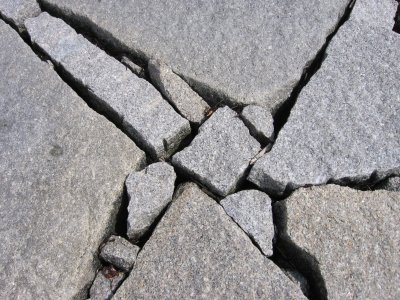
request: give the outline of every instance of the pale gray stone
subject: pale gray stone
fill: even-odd
[[[400,192],[400,177],[391,177],[386,179],[378,185],[379,190],[380,189],[384,189],[390,191],[395,191]]]
[[[344,187],[329,185],[324,187],[303,188],[294,192],[287,200],[275,202],[276,214],[283,223],[278,226],[278,230],[282,232],[282,238],[291,241],[286,250],[286,257],[294,258],[303,256],[307,257],[306,262],[297,262],[299,269],[304,271],[319,269],[322,278],[313,285],[319,287],[319,299],[400,299],[400,262],[398,258],[398,253],[400,245],[400,232],[398,228],[400,221],[400,194],[395,192],[381,191],[359,191]],[[297,246],[303,250],[302,254],[292,252]]]
[[[0,244],[0,299],[68,299],[85,297],[88,286],[95,276],[98,261],[96,253],[101,242],[114,228],[114,221],[120,206],[125,176],[134,169],[140,169],[145,161],[145,154],[125,135],[105,118],[89,108],[46,62],[41,61],[31,49],[11,27],[0,21],[0,228],[2,240]]]
[[[125,278],[125,273],[117,271],[114,267],[110,266],[109,267],[105,267],[97,273],[96,277],[90,289],[90,294],[91,300],[110,300],[114,294],[117,289]]]
[[[125,183],[129,199],[128,212],[128,230],[127,235],[131,240],[136,241],[147,232],[156,219],[165,208],[171,202],[175,186],[176,175],[172,166],[164,162],[150,164],[147,168],[139,172],[132,172],[127,178]]]
[[[121,270],[125,272],[130,271],[134,264],[136,259],[137,254],[140,249],[138,246],[132,244],[125,239],[119,236],[111,236],[104,245],[101,249],[100,254],[100,258],[116,267]]]
[[[300,186],[317,185],[331,181],[342,184],[347,182],[362,183],[372,179],[379,180],[391,175],[400,174],[400,80],[398,80],[400,67],[400,39],[398,34],[392,31],[392,20],[396,7],[394,0],[374,1],[361,0],[356,2],[351,17],[340,29],[331,42],[327,50],[327,56],[320,68],[300,94],[296,104],[292,110],[288,121],[280,132],[272,151],[268,153],[255,164],[250,174],[249,179],[263,189],[274,194],[282,194],[285,189],[291,190]]]
[[[135,74],[140,77],[144,77],[144,72],[143,68],[136,64],[131,60],[128,57],[124,56],[121,58],[121,62],[127,67]]]
[[[273,118],[270,112],[264,108],[259,106],[253,105],[249,105],[244,108],[241,114],[243,120],[248,127],[252,135],[264,143],[272,142],[274,135],[274,124]]]
[[[220,202],[227,214],[254,240],[266,256],[273,256],[273,251],[274,225],[273,223],[271,200],[267,194],[256,190],[246,190],[231,195],[227,197]]]
[[[250,134],[248,129],[240,119],[236,112],[227,107],[224,107],[219,109],[199,128],[199,132],[190,145],[172,157],[173,164],[183,170],[206,186],[215,193],[224,196],[234,192],[244,175],[249,165],[251,159],[257,154],[260,149],[260,145]]]
[[[24,31],[24,21],[29,18],[37,16],[42,12],[36,0],[0,0],[0,16],[9,22],[17,27],[20,31]]]
[[[181,77],[177,75],[165,64],[160,61],[153,59],[149,61],[148,68],[149,74],[152,81],[158,88],[161,92],[183,116],[191,122],[197,124],[201,124],[205,118],[207,113],[210,109],[210,106],[195,92],[191,88]]]
[[[45,7],[56,10],[67,18],[82,21],[109,42],[146,60],[153,58],[159,59],[171,66],[172,70],[186,79],[207,99],[218,101],[224,99],[235,104],[258,104],[275,111],[288,97],[300,79],[304,70],[308,66],[325,43],[327,37],[334,29],[351,0],[252,0],[237,0],[233,3],[229,0],[196,1],[188,0],[159,1],[155,0],[120,1],[116,0],[103,1],[93,0],[41,0]]]
[[[227,216],[222,207],[204,193],[194,183],[188,183],[179,189],[177,198],[172,202],[171,206],[138,256],[137,261],[130,275],[117,291],[114,299],[291,299],[305,299],[300,290],[274,263],[261,254],[242,230]]]
[[[92,44],[63,21],[53,17],[46,13],[42,13],[39,17],[30,19],[25,22],[28,32],[33,42],[49,55],[56,65],[60,65],[67,73],[89,91],[92,95],[93,100],[98,107],[112,117],[114,121],[121,124],[131,137],[155,158],[165,159],[176,150],[180,143],[190,132],[190,124],[176,112],[153,86],[145,80],[137,77],[121,63]]]

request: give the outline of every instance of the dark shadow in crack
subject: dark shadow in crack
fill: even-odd
[[[398,6],[394,19],[395,25],[394,23],[393,31],[400,34],[400,1],[398,0],[397,1],[399,2]]]

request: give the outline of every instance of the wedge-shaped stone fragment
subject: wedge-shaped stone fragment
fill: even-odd
[[[205,119],[206,115],[210,108],[208,104],[194,91],[191,88],[182,78],[177,75],[165,64],[155,59],[149,61],[148,68],[149,74],[152,81],[166,98],[172,103],[182,115],[192,123],[199,124]]]
[[[194,183],[188,183],[179,189],[177,198],[172,202],[171,206],[140,253],[130,276],[122,285],[115,295],[115,299],[269,299],[305,299],[300,290],[279,268],[261,254],[242,230],[227,216],[222,207],[204,193]]]
[[[131,240],[136,241],[144,234],[145,234],[160,214],[166,207],[172,199],[176,177],[173,167],[166,163],[162,162],[158,163],[152,164],[145,169],[139,172],[132,172],[127,178],[125,183],[129,199],[128,212],[128,236]]]
[[[143,68],[133,62],[132,60],[125,56],[124,55],[121,59],[121,62],[135,74],[140,77],[144,77],[144,72]]]
[[[20,31],[24,30],[24,22],[26,19],[38,16],[41,12],[39,5],[36,0],[0,0],[0,16],[9,22],[17,27]]]
[[[300,186],[324,184],[329,181],[340,183],[352,182],[359,183],[372,179],[377,180],[400,173],[400,82],[399,78],[400,62],[400,36],[392,31],[392,20],[396,7],[395,1],[360,1],[356,2],[350,19],[342,26],[329,45],[326,58],[321,67],[301,92],[286,124],[280,132],[273,149],[256,163],[250,174],[249,179],[263,189],[274,194],[282,194],[286,189],[290,190]]]
[[[125,277],[125,273],[117,271],[114,267],[110,266],[109,267],[105,267],[98,272],[94,281],[90,289],[90,300],[110,300],[114,294],[117,289],[120,285]]]
[[[101,249],[100,254],[100,258],[116,267],[124,272],[128,272],[133,266],[135,262],[137,254],[140,249],[138,246],[132,244],[125,239],[119,236],[111,236],[104,245]]]
[[[227,107],[224,107],[217,110],[199,129],[199,133],[188,147],[173,156],[172,161],[174,165],[182,169],[213,191],[221,196],[225,196],[235,191],[238,184],[242,179],[249,165],[250,160],[257,154],[260,149],[260,145],[249,133],[249,131],[240,119],[236,112]]]
[[[271,200],[267,194],[256,190],[246,190],[231,195],[227,197],[220,202],[226,212],[259,246],[263,253],[268,256],[273,256],[274,223],[273,225]]]
[[[113,221],[119,209],[126,175],[134,169],[140,169],[145,161],[145,154],[125,135],[109,121],[89,108],[47,63],[41,61],[31,49],[11,27],[0,21],[0,219],[0,228],[2,240],[0,244],[0,299],[80,299],[86,296],[88,284],[93,280],[97,266],[97,249],[104,238],[114,227]]]
[[[177,114],[174,110],[153,86],[143,79],[139,78],[135,75],[122,64],[91,43],[60,19],[55,18],[46,13],[42,13],[39,17],[27,20],[25,24],[32,41],[51,57],[55,64],[60,66],[76,81],[90,92],[92,96],[92,100],[99,110],[103,111],[124,128],[132,138],[154,157],[163,159],[172,154],[183,140],[190,132],[190,126],[189,122]]]
[[[258,104],[272,110],[280,106],[289,96],[301,77],[304,71],[325,43],[327,37],[335,28],[351,0],[252,0],[236,0],[233,4],[231,0],[207,1],[179,0],[166,1],[152,0],[121,1],[117,0],[100,1],[95,0],[41,0],[46,9],[55,9],[70,19],[83,22],[105,40],[145,59],[154,58],[163,60],[177,73],[184,76],[203,95],[208,95],[207,100],[214,97],[215,103],[224,100],[237,104]]]
[[[281,237],[289,243],[286,247],[280,246],[281,250],[285,249],[285,256],[298,261],[293,261],[299,269],[306,273],[312,270],[314,275],[320,273],[320,278],[314,278],[313,286],[318,288],[316,296],[321,299],[400,299],[400,263],[398,258],[400,243],[400,232],[398,228],[400,221],[400,194],[395,192],[381,191],[359,191],[344,187],[329,185],[323,187],[303,188],[295,192],[287,200],[275,202],[275,211],[281,223],[277,225]],[[298,246],[301,250],[294,252]]]
[[[253,105],[249,105],[244,108],[241,115],[245,123],[248,127],[252,135],[254,136],[263,143],[272,142],[274,137],[274,129],[273,118],[270,112],[264,108],[259,106]]]
[[[379,190],[380,189],[384,189],[390,191],[396,191],[400,192],[400,177],[391,177],[387,179],[386,179],[378,185]]]

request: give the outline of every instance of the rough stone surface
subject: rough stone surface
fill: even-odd
[[[137,254],[140,249],[138,246],[132,244],[124,238],[117,236],[111,236],[106,243],[102,248],[100,252],[100,258],[116,267],[124,272],[128,272],[133,266],[135,262]]]
[[[298,190],[286,200],[276,202],[277,212],[281,220],[286,219],[286,238],[290,238],[292,242],[314,257],[311,261],[320,271],[326,287],[326,291],[319,291],[329,299],[400,299],[400,263],[398,257],[398,253],[400,245],[400,232],[398,228],[400,221],[400,193],[384,191],[365,192],[333,185]],[[309,265],[302,268],[310,269]],[[288,250],[295,248],[291,245]]]
[[[154,58],[163,60],[177,73],[182,75],[200,90],[203,94],[212,93],[220,99],[228,98],[231,102],[241,104],[258,104],[274,110],[288,97],[300,78],[304,69],[314,58],[325,42],[327,36],[332,32],[350,1],[346,0],[285,0],[258,1],[237,0],[233,3],[229,0],[198,1],[186,0],[179,0],[164,2],[156,0],[119,1],[77,0],[42,0],[46,7],[56,9],[69,18],[87,21],[87,26],[100,28],[103,38],[145,59]]]
[[[47,63],[41,61],[11,27],[0,21],[0,201],[0,229],[2,240],[0,244],[0,299],[69,299],[86,295],[84,289],[94,278],[97,259],[95,255],[101,242],[113,227],[112,221],[118,211],[125,177],[131,170],[141,168],[146,156],[133,142],[105,118],[92,110],[64,83]]]
[[[249,131],[240,119],[237,113],[227,107],[217,109],[217,111],[199,128],[199,133],[188,147],[173,156],[172,160],[173,164],[182,169],[213,191],[221,196],[225,196],[235,191],[237,186],[249,165],[250,160],[257,154],[260,149],[260,145],[249,133]]]
[[[384,189],[390,191],[395,191],[400,192],[400,177],[391,177],[387,179],[386,179],[381,183],[378,186],[379,189]]]
[[[90,289],[90,300],[110,300],[114,294],[116,290],[122,282],[125,277],[124,273],[118,271],[112,267],[106,267],[101,270],[97,273],[96,277]]]
[[[13,24],[21,31],[24,29],[24,21],[28,18],[37,16],[42,12],[36,0],[0,0],[0,16],[9,22]]]
[[[144,77],[144,72],[143,68],[139,66],[133,62],[128,57],[124,56],[121,58],[121,62],[126,66],[135,74],[140,77]]]
[[[192,123],[199,124],[205,119],[207,113],[210,109],[209,105],[194,91],[191,88],[182,78],[177,75],[165,64],[157,60],[150,60],[148,66],[149,75],[152,81],[166,98],[173,104],[182,115]]]
[[[253,105],[249,105],[244,108],[241,114],[243,120],[248,127],[252,135],[264,143],[272,142],[274,137],[274,126],[273,122],[274,122],[273,118],[270,112],[264,108],[259,106]]]
[[[246,190],[234,194],[227,197],[220,202],[227,214],[250,236],[251,236],[261,249],[264,254],[268,256],[273,256],[274,223],[273,225],[271,200],[267,194],[256,190]]]
[[[351,17],[340,29],[331,42],[327,50],[327,56],[321,67],[300,94],[287,123],[280,132],[273,149],[256,163],[250,174],[249,179],[260,187],[273,194],[280,194],[287,188],[292,189],[300,186],[324,184],[330,180],[340,183],[350,180],[354,182],[365,182],[373,175],[376,180],[400,173],[400,84],[398,73],[400,66],[400,40],[398,34],[392,31],[392,21],[397,2],[391,0],[379,1],[356,1]]]
[[[176,177],[173,167],[166,163],[162,162],[153,164],[152,164],[142,171],[131,173],[127,178],[125,183],[129,199],[128,212],[128,237],[134,241],[136,241],[144,234],[145,234],[160,214],[166,207],[171,202],[175,186],[174,185]]]
[[[95,104],[102,109],[125,128],[129,135],[153,156],[162,159],[167,157],[175,151],[179,144],[190,132],[190,126],[189,122],[177,114],[174,110],[155,88],[145,80],[137,77],[122,64],[91,43],[82,36],[78,34],[68,25],[60,19],[55,18],[46,13],[42,13],[39,17],[27,20],[25,24],[33,42],[45,51],[56,64],[61,66],[64,70],[82,86],[92,93]]]
[[[280,269],[269,260],[263,256],[241,229],[227,216],[222,207],[204,193],[192,182],[180,189],[178,198],[173,201],[171,206],[140,253],[130,276],[122,285],[115,295],[115,299],[267,299],[305,299],[297,286],[286,277]]]

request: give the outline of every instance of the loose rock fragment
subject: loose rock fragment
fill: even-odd
[[[173,153],[182,141],[190,132],[190,126],[189,122],[177,114],[154,87],[146,81],[137,77],[122,64],[92,44],[82,36],[78,34],[68,25],[60,19],[54,18],[43,12],[39,17],[27,20],[25,24],[33,42],[45,51],[57,65],[61,66],[74,80],[91,92],[94,103],[100,111],[104,111],[116,122],[121,123],[130,136],[134,139],[154,157],[162,159],[167,157]]]
[[[128,213],[128,237],[134,241],[137,241],[141,236],[147,232],[156,219],[165,208],[171,202],[175,186],[174,185],[176,177],[173,167],[166,163],[162,162],[150,165],[145,169],[139,172],[131,173],[126,180],[126,187],[129,198]]]
[[[126,66],[135,74],[140,77],[144,77],[144,72],[143,68],[134,63],[134,62],[127,57],[125,56],[123,56],[121,60],[122,63]]]
[[[292,252],[295,247],[290,244],[286,249],[286,256],[290,258],[308,257],[308,261],[296,262],[301,270],[319,269],[325,284],[315,281],[313,285],[319,287],[319,298],[336,299],[400,299],[400,263],[398,257],[398,253],[400,245],[400,232],[398,228],[400,221],[400,194],[395,192],[381,191],[359,191],[344,187],[329,185],[325,186],[298,190],[287,199],[275,203],[276,212],[282,222],[277,226],[282,238],[291,241],[306,252],[301,254]]]
[[[172,103],[183,116],[191,122],[200,125],[206,116],[206,112],[211,109],[208,104],[195,92],[191,88],[182,78],[177,75],[165,64],[156,60],[150,60],[148,67],[148,70],[152,81],[166,98]]]
[[[125,273],[117,271],[114,267],[110,266],[109,267],[105,267],[97,273],[96,277],[90,289],[90,300],[110,300],[114,294],[117,289],[120,285],[125,277]]]
[[[322,184],[332,181],[342,184],[351,181],[355,183],[363,183],[370,180],[371,176],[379,180],[391,175],[400,174],[400,140],[399,136],[400,112],[400,84],[398,70],[400,70],[400,42],[399,35],[392,31],[392,20],[396,6],[395,1],[361,1],[356,2],[350,18],[340,29],[331,42],[327,50],[327,55],[321,67],[301,92],[286,124],[280,132],[272,151],[256,162],[248,179],[270,193],[278,195],[301,186]]]
[[[42,12],[36,0],[0,0],[0,15],[6,20],[13,24],[21,31],[25,29],[24,22],[25,20],[39,15]]]
[[[106,243],[102,248],[100,254],[100,258],[116,267],[125,272],[128,272],[133,266],[135,262],[137,254],[140,249],[138,246],[132,244],[128,241],[121,237],[117,236],[111,236]]]
[[[390,191],[395,191],[400,192],[400,177],[391,177],[386,179],[381,183],[379,184],[377,188],[382,189],[384,189]]]
[[[250,160],[257,154],[260,149],[259,143],[250,135],[248,130],[235,112],[227,107],[224,107],[217,110],[199,129],[199,133],[188,147],[173,156],[172,160],[173,164],[182,169],[198,180],[219,195],[225,196],[235,191],[238,184],[244,175],[249,165]]]
[[[256,190],[246,190],[234,194],[227,197],[220,202],[226,212],[248,235],[252,237],[259,246],[264,254],[268,256],[273,256],[274,224],[273,225],[271,200],[267,194]]]
[[[274,129],[273,118],[270,112],[264,108],[259,106],[253,105],[249,105],[244,108],[241,115],[245,123],[249,128],[251,134],[264,143],[272,142],[274,135]]]
[[[173,202],[140,253],[131,274],[118,290],[114,299],[265,299],[305,299],[300,290],[279,268],[261,254],[242,230],[227,216],[222,207],[204,193],[195,184],[189,183],[179,189],[177,198]]]

